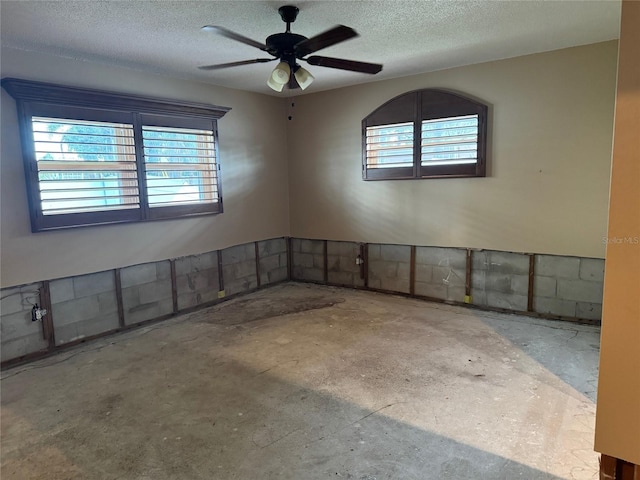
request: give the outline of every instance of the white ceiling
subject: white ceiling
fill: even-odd
[[[292,32],[310,37],[341,23],[354,28],[361,36],[317,52],[321,55],[384,64],[383,71],[374,76],[303,64],[316,78],[308,93],[351,85],[614,39],[619,35],[620,1],[500,1],[490,0],[470,1],[432,0],[340,1],[299,0],[291,2],[300,8],[298,19],[292,26]],[[16,1],[0,0],[2,46],[116,65],[255,92],[278,95],[267,87],[265,82],[274,64],[259,64],[214,71],[200,71],[197,66],[251,59],[268,56],[258,49],[200,30],[204,24],[219,25],[261,42],[270,34],[282,32],[286,28],[277,11],[286,1],[168,1],[152,0]]]

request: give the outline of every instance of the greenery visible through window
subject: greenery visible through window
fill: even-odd
[[[229,109],[207,105],[180,103],[135,96],[129,96],[4,78],[3,86],[17,101],[23,139],[24,160],[30,204],[32,229],[36,231],[74,226],[159,219],[223,212],[220,186],[216,122]]]
[[[456,94],[439,90],[428,89],[406,93],[393,99],[380,107],[363,120],[363,176],[364,180],[485,176],[485,166],[487,106]]]

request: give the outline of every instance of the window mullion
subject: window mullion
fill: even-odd
[[[142,131],[142,122],[141,115],[137,113],[133,114],[134,134],[134,142],[136,162],[138,177],[139,192],[141,215],[142,219],[147,220],[149,217],[149,205],[147,187],[146,166],[145,168],[144,153]]]

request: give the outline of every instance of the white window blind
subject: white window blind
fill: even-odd
[[[366,128],[366,168],[379,168],[412,167],[413,163],[413,122],[404,122],[395,124],[376,126],[371,126]]]
[[[218,175],[215,152],[214,132],[210,130],[149,126],[143,126],[142,130],[146,176],[147,199],[150,208],[199,204],[214,203],[218,201]]]
[[[421,144],[421,166],[442,165],[475,164],[478,160],[478,115],[461,116],[422,121]]]
[[[133,130],[132,124],[88,121],[43,117],[32,117],[32,128],[42,214],[47,215],[108,211],[140,208]]]

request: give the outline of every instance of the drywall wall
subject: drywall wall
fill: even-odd
[[[151,74],[135,70],[24,51],[4,48],[1,57],[2,76],[23,78],[60,84],[226,106],[232,109],[218,122],[224,203],[224,213],[220,215],[177,220],[83,228],[33,234],[30,230],[20,142],[14,101],[3,89],[2,96],[1,196],[0,201],[2,286],[11,286],[30,282],[71,276],[206,252],[250,241],[289,235],[286,127],[286,108],[282,99]]]
[[[640,156],[640,28],[640,2],[624,1],[622,8],[622,13],[611,186],[607,251],[605,272],[599,384],[596,423],[596,450],[607,455],[640,465],[640,177]]]
[[[486,249],[603,258],[606,230],[616,69],[617,42],[613,41],[458,68],[297,97],[288,130],[291,228],[294,237]],[[488,104],[490,121],[488,177],[482,178],[415,180],[364,182],[361,175],[361,121],[369,113],[390,99],[405,92],[423,88],[445,88],[464,93]]]

